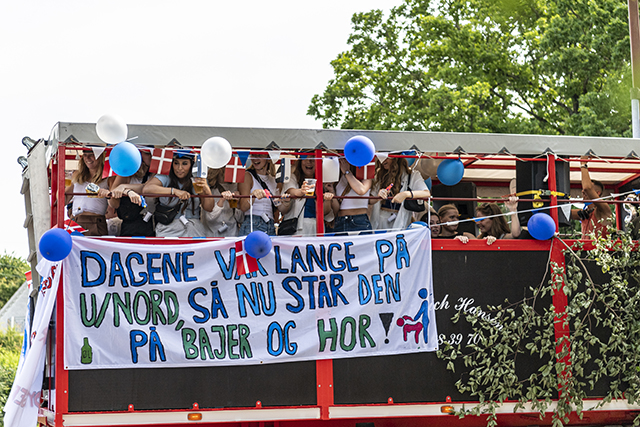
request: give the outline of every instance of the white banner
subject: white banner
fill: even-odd
[[[33,426],[37,424],[38,410],[40,406],[46,349],[46,342],[49,323],[55,300],[60,279],[59,264],[43,260],[38,264],[38,270],[43,278],[41,282],[33,320],[32,331],[30,335],[30,344],[23,344],[24,355],[21,355],[21,359],[10,394],[4,408],[5,415],[4,420],[4,425],[9,427],[28,426]]]
[[[438,349],[432,286],[431,247],[428,229],[422,227],[401,232],[360,236],[302,238],[273,237],[273,250],[259,261],[259,271],[238,277],[235,267],[235,239],[173,245],[148,245],[110,242],[73,236],[73,251],[64,262],[65,337],[64,341],[65,369],[232,365],[271,363],[333,358],[357,357],[429,351]]]

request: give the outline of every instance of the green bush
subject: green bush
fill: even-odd
[[[9,395],[14,379],[19,359],[22,342],[22,334],[14,329],[10,329],[4,332],[0,332],[0,405],[3,409]],[[2,421],[0,425],[4,425]]]

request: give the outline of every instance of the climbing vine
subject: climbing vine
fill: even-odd
[[[438,352],[439,357],[447,361],[447,368],[458,374],[457,389],[480,402],[476,405],[458,410],[459,417],[486,414],[488,427],[497,424],[496,411],[504,401],[516,401],[516,409],[539,411],[541,419],[546,412],[552,412],[552,426],[561,426],[569,422],[569,415],[574,411],[581,418],[584,410],[595,409],[615,399],[624,399],[631,404],[640,402],[640,251],[628,233],[616,233],[606,237],[599,237],[586,245],[579,241],[570,246],[558,237],[553,239],[552,248],[559,244],[565,254],[566,266],[559,265],[549,259],[547,271],[538,286],[532,286],[524,299],[486,308],[505,326],[500,330],[472,314],[457,313],[453,322],[467,322],[482,339],[469,346],[456,346],[445,342]],[[567,301],[565,312],[556,313],[553,295]],[[595,405],[585,404],[584,398],[603,398]],[[633,424],[640,425],[640,415]]]

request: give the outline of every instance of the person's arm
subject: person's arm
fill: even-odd
[[[171,187],[164,187],[161,182],[156,176],[150,180],[144,185],[143,192],[147,194],[159,195],[168,196],[173,195],[177,196],[181,200],[188,200],[191,195],[189,192]]]
[[[521,233],[521,229],[517,211],[518,202],[518,198],[515,196],[511,196],[505,204],[510,213],[511,221],[511,232],[507,234],[504,238],[507,239],[517,239]]]
[[[214,207],[215,201],[213,197],[201,197],[200,200],[200,204],[203,209],[208,212],[212,211]],[[213,194],[206,179],[207,178],[199,177],[194,179],[198,184],[202,186],[203,190],[203,195],[210,196]]]
[[[399,193],[392,199],[392,203],[402,203],[407,198],[419,199],[423,199],[431,197],[431,194],[428,189],[426,190],[408,191],[403,191]]]
[[[356,194],[363,196],[370,190],[372,183],[372,179],[367,179],[360,181],[351,173],[350,166],[346,159],[342,158],[340,160],[340,166],[341,170],[345,176],[350,187]]]
[[[590,177],[587,160],[590,159],[586,156],[581,156],[581,183],[586,196],[591,200],[594,200],[600,198],[593,182]],[[613,216],[613,213],[609,205],[606,201],[594,201],[593,203],[595,210],[595,217],[599,222],[599,220]]]
[[[238,191],[241,196],[246,196],[250,195],[251,189],[253,186],[253,177],[250,173],[246,173],[244,182],[238,184]],[[238,208],[242,211],[246,213],[250,208],[250,198],[241,198],[238,204]]]

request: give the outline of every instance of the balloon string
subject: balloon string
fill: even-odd
[[[250,231],[253,232],[253,208],[252,199],[252,195],[251,193],[249,197],[250,205]]]

